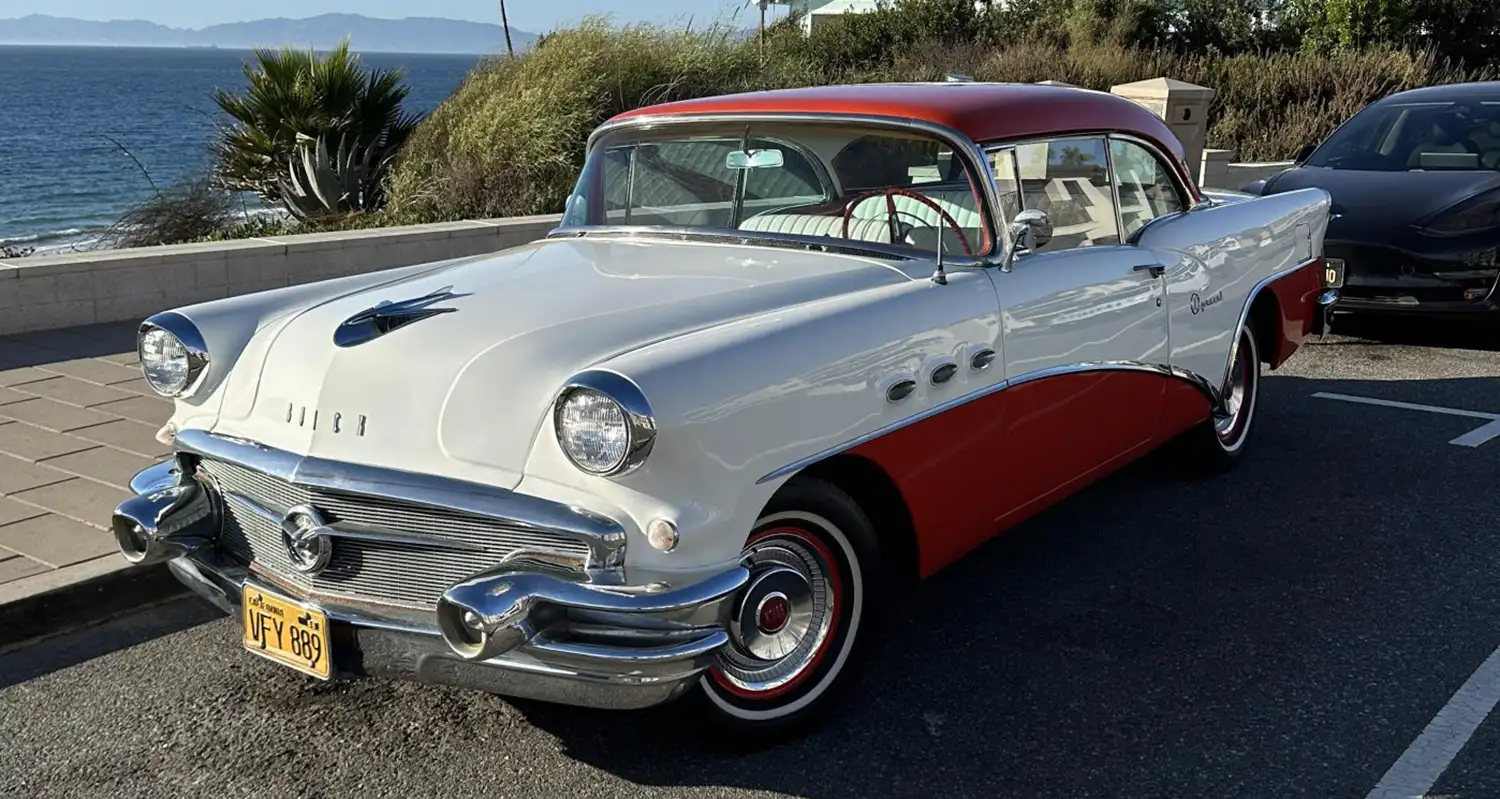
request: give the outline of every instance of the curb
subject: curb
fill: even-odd
[[[150,566],[119,568],[65,585],[0,604],[0,650],[20,643],[97,623],[144,605],[188,593],[188,589],[171,574],[163,563]]]

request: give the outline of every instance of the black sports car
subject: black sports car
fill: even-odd
[[[1332,217],[1324,243],[1332,278],[1343,281],[1339,310],[1495,312],[1500,309],[1498,250],[1500,246],[1500,81],[1428,87],[1394,94],[1363,108],[1319,145],[1304,149],[1293,168],[1243,187],[1251,194],[1271,194],[1309,187],[1321,187],[1332,195]]]

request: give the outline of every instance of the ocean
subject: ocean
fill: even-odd
[[[163,188],[185,176],[204,171],[211,161],[207,147],[222,116],[210,96],[215,88],[243,89],[245,82],[241,66],[253,53],[235,50],[26,46],[0,46],[0,244],[34,248],[39,252],[86,248],[131,206],[152,196],[151,182],[111,138],[142,163],[154,183]],[[481,57],[368,53],[360,55],[368,67],[402,67],[410,90],[406,108],[427,113],[454,91]]]

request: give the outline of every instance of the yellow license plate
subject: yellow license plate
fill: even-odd
[[[1332,288],[1338,288],[1342,287],[1344,283],[1345,267],[1345,260],[1337,258],[1327,258],[1325,261],[1325,274],[1324,279],[1325,287]]]
[[[249,651],[321,679],[329,679],[331,674],[329,642],[326,613],[248,584],[242,589],[243,627],[243,644]]]

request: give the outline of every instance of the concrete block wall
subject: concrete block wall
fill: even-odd
[[[560,217],[551,215],[448,223],[195,244],[38,256],[0,261],[0,335],[96,323],[141,320],[159,310],[307,282],[501,250],[541,238],[558,224]]]
[[[1248,183],[1271,176],[1294,166],[1296,162],[1290,161],[1279,162],[1241,163],[1234,162],[1234,152],[1230,150],[1208,149],[1203,152],[1200,175],[1200,184],[1201,188],[1239,191]]]

